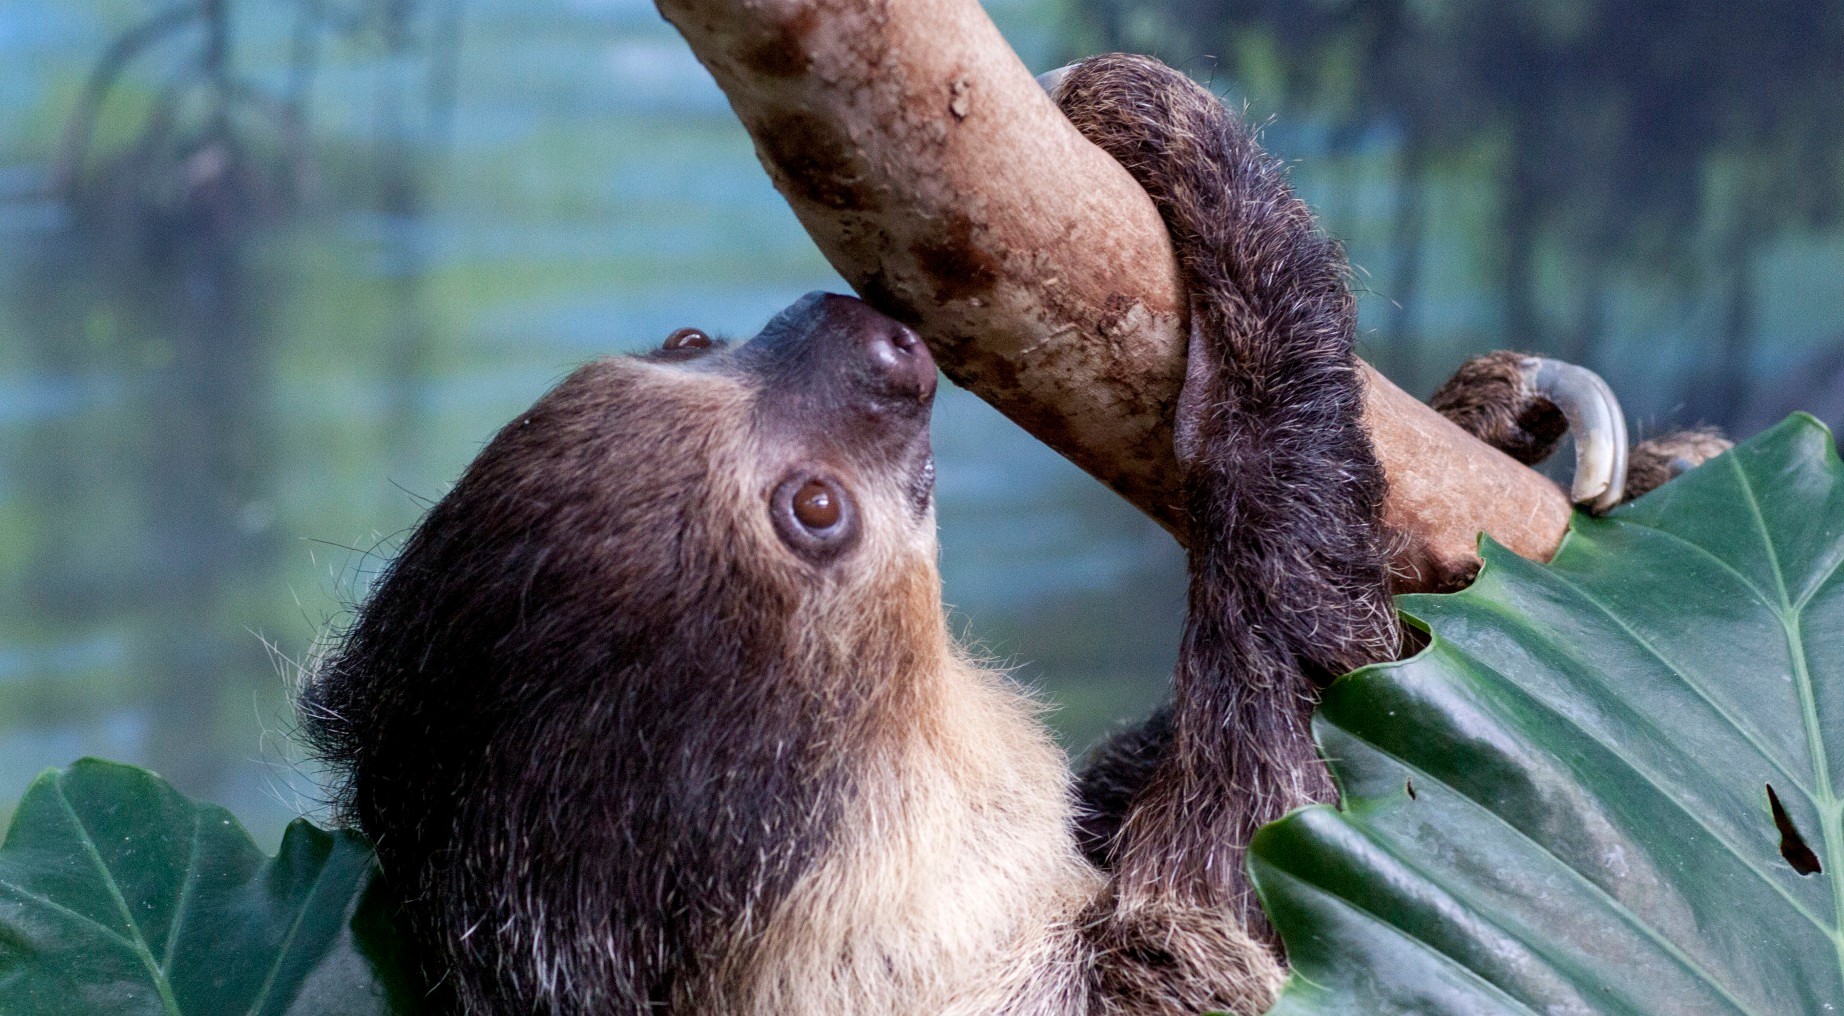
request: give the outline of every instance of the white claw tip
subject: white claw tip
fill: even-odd
[[[1057,88],[1068,74],[1077,64],[1071,63],[1036,76],[1036,80],[1046,93],[1055,96]]]
[[[1535,357],[1524,360],[1521,373],[1529,390],[1554,404],[1564,415],[1576,443],[1576,465],[1570,493],[1573,502],[1599,512],[1608,510],[1622,501],[1627,468],[1628,439],[1623,413],[1613,392],[1600,376],[1585,368],[1560,361]]]

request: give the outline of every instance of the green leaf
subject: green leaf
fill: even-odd
[[[1552,564],[1539,566],[1488,543],[1484,573],[1459,595],[1403,597],[1401,609],[1432,633],[1432,645],[1412,660],[1354,672],[1328,689],[1314,729],[1346,795],[1342,808],[1307,808],[1261,830],[1251,849],[1251,870],[1296,971],[1274,1014],[1733,1014],[1844,1013],[1844,900],[1836,880],[1844,865],[1844,489],[1831,436],[1815,419],[1797,417],[1605,519],[1580,518]],[[1771,786],[1796,834],[1783,837],[1767,792]],[[1795,835],[1824,872],[1803,875],[1789,858],[1809,869]]]
[[[88,759],[38,777],[21,801],[0,851],[0,1012],[8,1016],[176,1016],[410,1013],[418,997],[393,930],[371,887],[376,863],[365,841],[351,833],[323,831],[300,819],[287,828],[277,858],[266,858],[237,821],[223,808],[192,803],[151,773],[132,767]]]

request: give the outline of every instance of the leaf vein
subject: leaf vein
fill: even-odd
[[[16,883],[0,880],[0,887],[10,890],[34,902],[77,920],[94,928],[124,948],[133,950],[135,945],[132,940],[94,918],[77,911],[48,897],[31,891]]]
[[[1779,614],[1780,610],[1773,599],[1749,577],[1729,563],[1706,548],[1672,531],[1621,519],[1612,520],[1622,525],[1632,526],[1660,535],[1706,559],[1735,578],[1766,608]]]
[[[302,894],[299,908],[280,944],[275,959],[266,976],[261,989],[248,1010],[248,1016],[257,1016],[273,989],[278,975],[294,944],[298,931],[306,917],[334,857],[329,853],[322,863],[306,893]]]
[[[1751,481],[1733,454],[1723,456],[1735,474],[1750,510],[1755,519],[1768,560],[1780,597],[1783,613],[1793,607],[1788,593],[1785,576],[1770,531]]]
[[[111,898],[121,913],[132,936],[129,943],[145,966],[167,1012],[175,1016],[182,1016],[166,976],[155,961],[141,928],[135,920],[119,885],[101,855],[99,847],[70,802],[60,778],[57,788],[56,799],[78,834],[80,842],[91,863],[95,866]]]
[[[1667,789],[1650,770],[1623,752],[1619,746],[1598,736],[1576,718],[1556,709],[1548,703],[1537,698],[1538,704],[1553,716],[1562,720],[1590,741],[1604,749],[1617,760],[1624,763],[1663,799],[1711,837],[1771,889],[1824,934],[1833,935],[1832,930],[1764,870],[1747,857],[1738,847]],[[1502,677],[1496,669],[1449,642],[1443,642],[1447,647],[1478,666]],[[1507,684],[1521,691],[1523,687],[1506,678]]]
[[[1811,789],[1788,769],[1785,763],[1768,750],[1753,731],[1714,698],[1703,686],[1693,679],[1639,632],[1630,626],[1618,612],[1588,589],[1558,570],[1551,570],[1556,578],[1602,614],[1676,677],[1722,718],[1775,769],[1804,793],[1812,795]],[[1659,731],[1661,744],[1665,741],[1662,730],[1654,723],[1652,730]]]
[[[1783,632],[1793,664],[1808,748],[1813,764],[1816,789],[1813,800],[1820,815],[1820,833],[1824,840],[1829,888],[1833,899],[1836,927],[1831,936],[1840,971],[1844,973],[1844,894],[1839,893],[1836,880],[1844,875],[1844,849],[1834,828],[1838,811],[1838,802],[1831,782],[1828,755],[1816,702],[1816,694],[1804,645],[1799,613],[1788,598],[1785,577],[1763,512],[1752,482],[1733,454],[1726,456],[1760,528],[1762,540],[1785,606],[1781,614]]]
[[[1401,765],[1431,785],[1443,788],[1554,862],[1600,899],[1628,924],[1653,941],[1682,967],[1710,986],[1741,1013],[1756,1016],[1755,1011],[1735,997],[1719,980],[1679,946],[1633,912],[1627,905],[1589,878],[1580,870],[1553,852],[1550,847],[1530,836],[1499,813],[1439,776],[1380,745],[1345,728],[1339,727],[1347,734]],[[1368,837],[1381,850],[1406,867],[1425,877],[1429,874],[1406,858],[1391,851],[1374,837]],[[1531,944],[1495,922],[1487,921],[1527,945]]]
[[[1375,925],[1388,929],[1451,970],[1462,975],[1487,993],[1496,997],[1519,1012],[1535,1016],[1540,1015],[1528,1005],[1465,964],[1451,956],[1423,938],[1389,921],[1347,896],[1338,894],[1276,865],[1268,864],[1267,868],[1277,876],[1323,898],[1343,905],[1355,914]]]
[[[180,931],[185,921],[189,904],[197,878],[202,812],[195,810],[193,814],[190,849],[186,871],[183,877],[181,888],[174,907],[174,914],[169,926],[160,966],[162,972],[170,972]]]

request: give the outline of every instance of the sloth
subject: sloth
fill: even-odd
[[[1244,873],[1243,850],[1257,825],[1334,792],[1306,724],[1319,681],[1398,651],[1389,599],[1382,475],[1362,428],[1346,262],[1245,125],[1206,90],[1154,60],[1114,55],[1083,62],[1057,80],[1053,95],[1084,134],[1119,160],[1152,195],[1172,234],[1191,299],[1189,368],[1173,414],[1191,527],[1188,614],[1170,707],[1103,748],[1077,779],[1024,692],[976,661],[949,635],[939,594],[928,422],[938,369],[914,331],[847,296],[808,295],[741,344],[683,328],[653,352],[587,364],[499,432],[411,535],[302,694],[302,728],[334,774],[343,815],[374,840],[383,877],[441,1010],[471,1014],[825,1014],[927,1012],[960,1016],[1255,1013],[1272,1003],[1285,968]],[[1567,424],[1522,357],[1505,353],[1470,363],[1442,395],[1456,422],[1529,460],[1549,453]],[[1662,477],[1704,447],[1633,451]]]

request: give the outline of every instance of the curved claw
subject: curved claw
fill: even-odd
[[[1576,460],[1570,500],[1598,512],[1607,511],[1622,501],[1627,471],[1628,438],[1623,414],[1616,397],[1602,378],[1592,371],[1570,363],[1533,356],[1520,363],[1522,377],[1529,391],[1554,404],[1563,414],[1576,441]]]
[[[1045,92],[1055,97],[1057,87],[1068,74],[1077,64],[1071,63],[1036,76],[1036,80]]]

